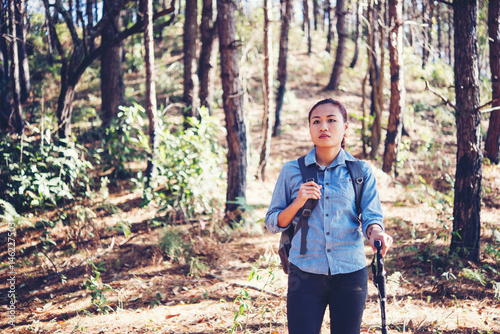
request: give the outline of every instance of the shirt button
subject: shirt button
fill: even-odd
[[[329,185],[328,181],[326,184],[327,185]]]
[[[328,231],[326,234],[327,236],[331,234],[329,233]]]
[[[326,199],[329,199],[329,196],[326,196]]]
[[[328,215],[330,214],[326,214],[326,217],[330,216]]]
[[[331,250],[329,249],[326,251],[330,253]]]

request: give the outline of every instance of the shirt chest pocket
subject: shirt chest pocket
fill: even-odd
[[[351,178],[339,178],[338,181],[341,195],[346,199],[350,201],[354,201],[355,197],[354,189],[353,185],[352,180]]]

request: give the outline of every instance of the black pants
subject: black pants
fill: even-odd
[[[324,275],[312,274],[304,272],[292,264],[288,278],[287,311],[289,334],[311,334],[320,333],[326,306],[329,304],[331,324],[331,334],[359,334],[364,309],[366,304],[367,292],[367,268],[352,273],[332,275]]]

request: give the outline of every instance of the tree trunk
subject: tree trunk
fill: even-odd
[[[345,0],[337,0],[336,14],[337,16],[337,25],[338,43],[336,57],[329,84],[325,88],[325,90],[337,90],[340,82],[340,77],[342,73],[343,69],[343,65],[345,54],[345,44],[347,36],[345,29],[345,17],[346,13],[345,4]]]
[[[403,31],[401,23],[402,21],[402,4],[403,0],[389,0],[389,13],[390,21],[389,26],[392,28],[389,34],[390,71],[391,75],[391,94],[389,111],[390,111],[383,162],[383,172],[390,173],[397,159],[398,148],[400,143],[403,124],[403,112],[405,105],[404,71],[403,56]]]
[[[457,138],[457,162],[456,167],[453,229],[450,252],[458,254],[462,258],[476,262],[480,261],[480,224],[482,164],[481,135],[480,126],[481,114],[478,109],[479,103],[478,43],[477,19],[478,15],[477,1],[465,0],[454,0],[455,58],[455,63],[454,67],[455,79]]]
[[[122,54],[123,50],[121,44],[114,46],[105,48],[101,57],[101,95],[102,103],[101,110],[102,128],[106,129],[118,113],[118,107],[124,104],[125,97],[124,94],[124,88],[122,68]],[[121,30],[120,19],[120,15],[115,15],[102,30],[102,42],[104,45],[111,44]],[[103,0],[103,16],[109,14],[116,0]]]
[[[0,68],[0,130],[4,130],[9,129],[9,120],[12,113],[11,104],[10,106],[8,84],[9,80],[9,55],[7,46],[5,38],[0,38],[0,62],[2,65]],[[0,35],[6,36],[8,33],[8,26],[7,22],[6,11],[0,11]]]
[[[350,68],[354,68],[357,62],[359,54],[359,47],[361,39],[361,29],[362,31],[361,22],[361,15],[362,15],[360,6],[361,2],[361,0],[357,0],[356,3],[355,13],[356,19],[355,42],[355,50],[353,58],[350,65]]]
[[[333,35],[332,29],[333,25],[331,5],[331,0],[325,0],[325,16],[327,16],[328,23],[327,40],[325,51],[329,53],[331,52],[332,37]]]
[[[246,131],[243,112],[243,93],[239,79],[238,50],[237,51],[238,43],[236,36],[236,28],[234,15],[235,5],[232,0],[219,0],[217,3],[218,13],[217,17],[220,55],[221,63],[221,78],[223,90],[223,103],[226,122],[228,149],[227,159],[228,163],[228,182],[225,220],[232,226],[242,220],[242,213],[244,209],[237,204],[231,203],[239,198],[246,199],[247,148]]]
[[[194,75],[196,67],[196,48],[198,24],[197,23],[197,0],[186,0],[184,29],[183,40],[184,64],[184,83],[183,100],[186,105],[184,112],[185,121],[184,122],[185,127],[189,127],[187,120],[188,117],[197,117],[196,108],[196,96],[194,80]]]
[[[370,84],[372,88],[371,95],[371,110],[375,117],[371,129],[371,147],[370,158],[375,160],[381,140],[381,127],[382,101],[380,100],[381,94],[380,92],[381,88],[380,83],[381,71],[378,66],[380,60],[379,39],[378,41],[379,34],[378,13],[377,9],[374,5],[374,1],[370,0],[368,7],[368,22],[371,27],[368,38],[368,51],[370,75],[369,74]]]
[[[451,16],[452,14],[452,12],[449,8],[448,11],[448,62],[450,66],[452,63],[452,36],[453,36],[452,32],[453,24],[453,20]]]
[[[436,14],[437,28],[437,32],[438,52],[438,56],[441,60],[442,56],[442,33],[441,8],[441,4],[438,2],[436,5]]]
[[[314,30],[317,31],[318,29],[318,23],[319,11],[319,7],[318,0],[312,0],[313,8],[313,16]]]
[[[60,74],[61,79],[60,90],[58,101],[57,112],[59,119],[59,134],[60,138],[65,138],[71,134],[71,125],[72,105],[75,87],[85,70],[97,59],[101,56],[104,48],[116,46],[125,39],[135,34],[143,31],[144,21],[139,15],[136,24],[120,32],[113,40],[111,44],[106,45],[102,43],[100,46],[90,53],[86,49],[86,44],[80,37],[70,14],[65,8],[60,0],[56,0],[54,4],[55,8],[63,17],[71,37],[73,51],[69,52],[65,50],[57,34],[54,23],[50,14],[50,6],[48,0],[43,0],[51,36],[53,37],[57,52],[60,58],[61,67]],[[103,17],[94,27],[93,31],[89,38],[96,38],[101,34],[105,21],[108,17]],[[118,13],[128,1],[124,0],[117,2],[113,12]],[[162,12],[156,17],[158,18],[173,12],[173,7]],[[69,57],[65,57],[68,53]]]
[[[27,53],[26,50],[26,45],[28,24],[27,5],[27,0],[20,0],[18,5],[14,7],[16,7],[16,11],[17,25],[16,29],[18,38],[17,40],[18,48],[19,65],[20,77],[20,99],[21,103],[25,103],[28,99],[31,91],[29,66]]]
[[[20,71],[20,67],[18,51],[18,45],[17,38],[12,38],[11,43],[11,53],[12,55],[11,62],[13,69],[12,75],[13,99],[13,112],[10,116],[9,123],[11,129],[17,133],[22,133],[24,126],[24,121],[22,113],[21,100]],[[11,36],[17,36],[17,25],[15,21],[15,5],[14,0],[9,0],[9,14],[10,22]]]
[[[56,112],[59,122],[59,126],[58,135],[60,139],[68,138],[71,137],[71,120],[73,108],[73,102],[75,93],[75,89],[76,83],[73,77],[70,79],[61,77],[61,88],[58,99],[58,104]],[[69,82],[71,79],[71,83]]]
[[[499,0],[489,0],[488,17],[489,44],[490,56],[490,64],[492,87],[492,99],[496,102],[492,103],[492,107],[500,107],[500,26],[499,22],[500,14],[500,4]],[[500,110],[495,110],[491,112],[488,129],[485,142],[485,149],[487,156],[492,163],[499,164],[500,128]]]
[[[151,182],[154,178],[155,172],[155,162],[159,145],[157,133],[157,116],[155,80],[154,61],[154,47],[153,24],[153,5],[152,0],[143,0],[144,30],[145,58],[146,82],[146,94],[145,107],[149,122],[149,142],[151,151],[148,155],[148,163],[145,175],[147,179],[147,187],[152,186]]]
[[[307,36],[308,48],[308,54],[312,54],[312,47],[311,28],[309,12],[308,0],[303,0],[303,17],[306,35]]]
[[[212,82],[210,81],[212,70],[216,65],[211,63],[214,41],[216,34],[214,22],[214,15],[213,0],[203,0],[202,15],[200,29],[201,43],[202,43],[200,55],[198,71],[199,83],[199,91],[200,105],[206,107],[210,112],[212,99],[210,86],[211,88]]]
[[[270,0],[264,0],[264,61],[264,108],[262,134],[262,138],[263,138],[260,155],[259,166],[257,173],[260,177],[262,181],[265,181],[265,168],[270,154],[271,134],[271,122],[270,103],[272,100],[272,87],[273,79],[270,70],[271,67],[270,62],[270,54],[272,54],[272,48],[270,36],[272,36],[271,27],[269,17],[269,4]]]
[[[429,0],[422,0],[422,13],[424,26],[423,27],[423,38],[422,61],[422,67],[424,68],[427,63],[429,56],[429,52],[430,48],[429,44],[430,28],[430,22],[429,13],[430,7],[428,1]]]
[[[288,36],[291,16],[292,14],[292,0],[281,0],[281,21],[280,44],[278,64],[278,74],[277,74],[279,85],[276,97],[276,105],[274,125],[272,136],[279,136],[281,131],[281,116],[285,92],[286,90],[287,70]]]
[[[87,30],[87,36],[91,34],[94,22],[93,13],[93,0],[87,0],[86,5],[87,26],[86,28]],[[90,52],[92,52],[95,48],[95,43],[93,39],[88,39],[88,47]]]

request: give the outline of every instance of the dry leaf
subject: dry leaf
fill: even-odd
[[[175,317],[180,316],[180,312],[179,314],[168,315],[167,314],[166,319],[169,319]]]

